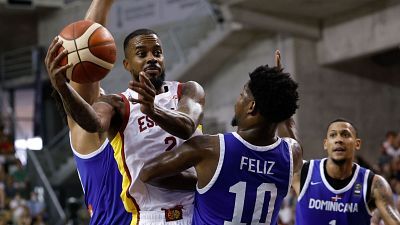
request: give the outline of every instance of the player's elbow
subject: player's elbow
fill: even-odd
[[[181,135],[180,136],[181,139],[186,140],[187,140],[192,137],[194,133],[196,130],[196,126],[193,120],[190,120],[182,131]]]

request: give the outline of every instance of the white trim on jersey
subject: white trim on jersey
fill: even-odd
[[[287,194],[290,192],[291,184],[292,186],[293,174],[293,157],[292,144],[297,141],[291,138],[283,138],[283,139],[288,145],[290,160],[290,167],[289,182]]]
[[[257,151],[267,151],[276,148],[281,142],[281,138],[277,137],[277,141],[274,143],[270,145],[266,146],[257,146],[250,143],[245,140],[236,132],[232,132],[233,135],[248,148]]]
[[[83,193],[85,194],[83,195],[86,195],[82,180],[79,172],[78,168],[76,168],[77,173],[79,178]]]
[[[343,188],[339,190],[334,189],[329,183],[326,179],[324,171],[324,162],[328,159],[326,158],[325,158],[320,161],[320,175],[324,184],[328,189],[329,190],[335,194],[340,194],[345,192],[349,190],[353,186],[356,179],[357,179],[360,168],[360,166],[359,165],[354,163],[356,165],[356,169],[353,176],[351,181]]]
[[[89,159],[99,154],[104,150],[106,146],[109,142],[109,141],[106,137],[106,139],[100,147],[96,150],[88,154],[81,154],[77,152],[74,148],[72,144],[71,137],[71,132],[69,132],[70,146],[73,153],[74,154],[78,157],[82,159]]]
[[[215,172],[212,178],[208,184],[205,187],[201,188],[198,187],[198,183],[196,186],[196,188],[199,194],[203,194],[207,192],[214,184],[219,176],[221,169],[223,165],[224,158],[225,152],[225,147],[224,134],[218,134],[219,138],[220,148],[220,154],[218,164]]]
[[[314,160],[311,160],[309,166],[307,173],[307,176],[305,182],[301,191],[298,197],[297,201],[299,202],[306,192],[307,190],[312,176],[314,164]]]
[[[367,203],[367,199],[368,183],[368,179],[370,172],[370,170],[366,170],[364,177],[363,186],[363,193],[364,203],[367,211],[370,216],[372,216],[372,213],[369,208]]]

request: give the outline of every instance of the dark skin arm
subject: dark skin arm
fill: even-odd
[[[198,186],[201,188],[205,186],[212,178],[217,166],[219,158],[219,138],[215,135],[202,135],[191,138],[176,149],[172,151],[165,152],[158,156],[146,162],[139,175],[142,181],[159,186],[159,179],[167,177],[178,173],[194,166],[196,170],[198,178]]]
[[[400,215],[394,203],[392,190],[388,183],[383,177],[379,175],[375,175],[373,179],[371,190],[371,201],[374,201],[376,206],[379,211],[380,216],[384,221],[386,225],[400,225]]]
[[[203,88],[198,83],[191,81],[182,84],[182,95],[178,103],[178,109],[168,109],[162,108],[154,104],[154,99],[157,93],[153,85],[143,71],[139,73],[139,82],[135,81],[130,81],[129,88],[139,93],[139,99],[135,99],[131,98],[130,101],[142,104],[141,105],[141,111],[148,116],[164,130],[172,135],[186,140],[192,136],[203,117],[203,109],[205,102],[205,94]]]
[[[296,193],[299,194],[300,186],[300,182],[301,170],[303,163],[303,150],[301,146],[298,142],[297,133],[297,128],[296,130],[294,119],[290,118],[285,121],[279,124],[278,129],[278,135],[281,137],[287,137],[291,138],[286,140],[291,144],[293,160],[293,171],[294,175],[293,177],[292,186]]]
[[[290,118],[286,120],[279,124],[278,129],[278,136],[283,137],[288,137],[293,139],[297,141],[297,142],[292,145],[292,151],[294,167],[294,174],[292,182],[292,187],[296,193],[298,195],[299,195],[300,189],[300,184],[301,170],[303,163],[303,150],[300,144],[299,145],[300,140],[298,136],[298,133],[293,118]],[[275,53],[275,66],[282,70],[281,55],[280,50],[276,50]]]

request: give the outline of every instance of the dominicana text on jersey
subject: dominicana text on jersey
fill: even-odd
[[[304,186],[298,198],[298,203],[296,207],[296,225],[305,225],[310,224],[310,221],[318,221],[318,224],[325,225],[369,225],[370,223],[371,214],[366,203],[367,185],[369,170],[363,168],[356,164],[356,168],[352,179],[345,187],[339,190],[334,189],[328,182],[324,174],[324,163],[326,159],[321,160],[311,160],[309,168]]]
[[[244,140],[241,136],[235,132],[222,135],[219,135],[220,141],[220,156],[218,165],[215,173],[209,184],[203,188],[198,188],[195,197],[195,208],[193,220],[193,224],[199,225],[210,224],[223,224],[227,225],[240,224],[277,224],[278,213],[283,199],[287,194],[291,183],[293,167],[293,161],[289,142],[295,140],[278,138],[274,144],[267,146],[255,146]]]

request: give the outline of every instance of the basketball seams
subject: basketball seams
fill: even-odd
[[[83,81],[83,78],[82,80],[79,78],[84,77],[88,78],[86,79],[90,81],[91,81],[90,77],[89,77],[87,72],[85,66],[81,64],[82,69],[84,72],[83,71],[84,76],[74,76],[74,74],[73,72],[75,68],[75,64],[72,68],[71,80],[79,81]],[[79,61],[77,64],[81,63],[82,61],[81,57],[79,53],[78,45],[77,41],[79,41],[79,38],[76,38],[73,40],[77,51],[77,54]],[[74,24],[73,29],[73,35],[75,38],[75,28],[77,24]],[[85,34],[87,31],[86,29]],[[88,30],[90,28],[89,26]]]
[[[64,65],[70,62],[73,66],[67,69],[66,74],[69,79],[79,83],[95,82],[104,78],[113,67],[116,60],[116,48],[114,40],[110,32],[106,28],[99,24],[84,20],[82,21],[78,21],[67,26],[63,29],[59,35],[60,38],[63,42],[63,47],[58,52],[62,52],[64,47],[68,52],[68,54],[59,65]]]

